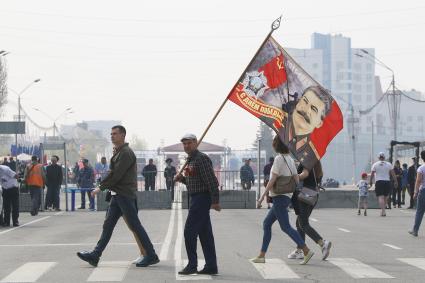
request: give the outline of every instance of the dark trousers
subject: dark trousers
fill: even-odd
[[[137,213],[136,203],[134,199],[120,195],[113,195],[104,222],[101,236],[95,248],[94,249],[94,253],[100,257],[109,242],[117,222],[121,216],[124,218],[128,226],[133,233],[138,239],[144,248],[147,256],[155,256],[155,251],[150,239],[139,219]]]
[[[241,185],[243,190],[250,190],[251,188],[251,181],[241,181]]]
[[[173,202],[174,199],[174,188],[175,184],[173,180],[174,179],[166,179],[166,186],[167,190],[171,191],[171,198]]]
[[[198,263],[197,256],[197,238],[199,237],[206,262],[205,267],[209,269],[213,269],[217,268],[216,252],[210,216],[211,198],[210,193],[198,193],[191,195],[190,207],[184,230],[185,243],[188,259],[188,266],[191,268],[197,268]]]
[[[90,209],[94,209],[95,203],[94,199],[91,195],[91,191],[94,189],[86,189],[82,188],[81,191],[81,208],[85,209],[86,203],[86,193],[87,195],[90,203],[89,206]]]
[[[415,184],[414,183],[410,183],[408,187],[408,191],[410,196],[410,203],[409,207],[412,208],[414,207],[414,202],[415,202],[413,197],[414,193],[414,188]]]
[[[47,207],[52,207],[56,209],[60,208],[60,197],[59,199],[60,191],[60,185],[58,186],[54,186],[50,185],[52,186],[48,186],[46,196],[45,205],[45,209],[49,208]]]
[[[314,242],[318,243],[322,238],[314,228],[310,226],[309,222],[309,218],[314,208],[314,207],[303,202],[299,201],[297,203],[298,212],[298,216],[296,222],[296,224],[297,230],[303,240],[305,241],[305,234],[307,234]]]
[[[12,214],[12,220],[13,224],[17,224],[18,223],[19,213],[19,189],[16,187],[8,189],[4,189],[2,194],[3,198],[4,218],[4,222],[6,225],[10,225],[10,217]]]
[[[28,186],[29,188],[32,205],[31,212],[33,214],[38,214],[38,212],[40,208],[41,202],[41,198],[42,188],[34,186]]]
[[[154,191],[155,189],[155,179],[153,179],[149,178],[145,179],[145,191],[149,191],[150,190]]]
[[[397,204],[397,206],[401,206],[401,187],[399,184],[398,186],[393,188],[392,195],[392,201],[394,208]]]

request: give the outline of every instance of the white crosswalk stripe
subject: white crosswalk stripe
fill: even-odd
[[[252,264],[261,275],[264,279],[294,279],[301,278],[282,260],[277,258],[274,258],[270,259],[266,259],[266,263],[252,263],[251,261]]]
[[[24,264],[15,270],[6,277],[1,280],[0,282],[36,282],[40,277],[46,273],[58,263],[55,262],[29,262]]]
[[[356,279],[367,278],[385,278],[389,279],[394,277],[374,268],[374,267],[370,266],[359,261],[353,258],[329,258],[328,261],[340,268],[352,277]]]
[[[99,263],[98,267],[94,269],[87,280],[89,282],[103,282],[118,281],[118,282],[123,280],[131,264],[130,262],[122,261],[104,261]]]
[[[425,258],[398,258],[397,260],[401,261],[405,263],[416,267],[420,269],[425,270]]]

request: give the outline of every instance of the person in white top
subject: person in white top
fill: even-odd
[[[14,227],[19,226],[18,217],[19,219],[19,192],[17,178],[17,174],[7,166],[4,165],[0,165],[0,173],[1,187],[3,190],[2,194],[3,198],[4,217],[3,226],[7,227],[10,226],[10,216],[12,216],[12,222]]]
[[[277,220],[283,232],[284,232],[297,244],[297,248],[302,249],[304,255],[304,259],[300,264],[306,264],[314,254],[307,246],[297,231],[290,225],[288,213],[288,207],[291,202],[291,198],[284,194],[277,194],[271,190],[279,176],[292,176],[295,178],[295,182],[298,183],[299,179],[293,158],[289,154],[289,148],[280,140],[279,136],[275,136],[273,143],[273,148],[278,154],[275,159],[271,171],[271,178],[268,183],[264,192],[258,202],[257,206],[260,208],[262,203],[269,192],[273,202],[273,206],[269,211],[263,222],[263,240],[260,255],[253,259],[252,262],[257,263],[265,263],[265,255],[271,240],[272,232],[271,228],[275,221]]]
[[[378,198],[379,205],[381,209],[381,216],[386,216],[385,206],[386,206],[391,189],[390,177],[391,175],[393,179],[395,188],[397,185],[397,179],[393,170],[393,166],[389,162],[385,161],[385,154],[382,152],[380,152],[378,158],[380,160],[373,164],[371,170],[370,185],[372,186],[374,178],[375,180],[375,193]]]
[[[413,198],[415,199],[417,206],[414,225],[412,230],[408,232],[417,238],[419,229],[425,212],[425,164],[420,166],[417,170],[417,177],[416,179],[414,193]],[[421,151],[421,158],[425,163],[425,151]]]

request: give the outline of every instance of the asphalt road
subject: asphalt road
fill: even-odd
[[[186,258],[183,236],[183,225],[188,211],[179,209],[178,205],[172,210],[144,210],[139,212],[139,217],[147,230],[161,260],[158,265],[146,268],[137,268],[129,263],[138,256],[138,250],[132,235],[122,220],[118,223],[111,241],[104,254],[98,268],[94,268],[78,259],[75,252],[91,249],[97,241],[100,234],[105,213],[84,211],[72,212],[44,212],[33,218],[27,213],[21,214],[20,221],[22,226],[18,228],[0,228],[0,282],[109,282],[174,282],[184,280],[199,282],[217,281],[224,282],[425,282],[425,234],[422,230],[416,239],[407,233],[413,222],[414,211],[401,209],[393,209],[387,212],[387,217],[380,217],[378,210],[369,210],[369,216],[358,216],[355,210],[343,209],[319,209],[313,212],[311,224],[321,233],[324,238],[332,241],[333,246],[329,260],[322,262],[320,248],[308,239],[307,244],[317,252],[308,265],[302,266],[298,264],[299,260],[289,260],[286,255],[293,250],[294,245],[286,235],[281,232],[277,223],[273,229],[273,237],[267,257],[267,263],[254,265],[248,260],[257,255],[261,246],[262,232],[262,221],[268,210],[224,210],[219,213],[211,212],[213,220],[220,274],[213,277],[197,275],[182,277],[175,274],[181,268]],[[294,223],[294,216],[291,212],[291,223]],[[200,248],[198,254],[203,258]]]

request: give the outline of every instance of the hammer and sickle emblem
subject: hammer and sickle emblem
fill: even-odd
[[[280,57],[277,57],[276,59],[276,63],[278,67],[279,70],[284,69],[284,64],[280,59]]]

